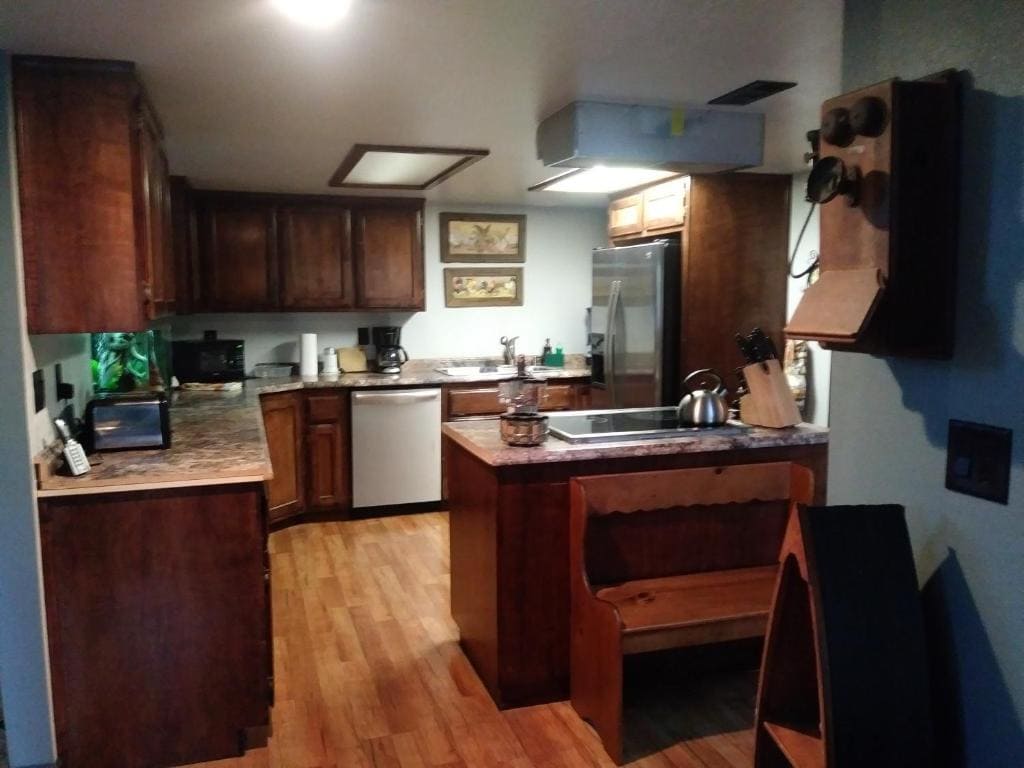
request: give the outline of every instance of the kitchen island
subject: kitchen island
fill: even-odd
[[[786,429],[752,428],[704,432],[672,438],[574,444],[551,438],[540,447],[507,447],[500,439],[497,421],[446,423],[443,428],[449,484],[452,614],[460,629],[461,645],[497,704],[509,708],[568,698],[570,597],[569,582],[569,479],[578,476],[784,461],[806,465],[815,475],[815,503],[825,503],[828,429],[805,424]]]

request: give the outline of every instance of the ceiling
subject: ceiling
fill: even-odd
[[[605,198],[525,190],[553,173],[536,159],[534,136],[538,121],[570,101],[585,98],[670,105],[698,104],[757,78],[797,81],[799,86],[746,108],[767,112],[765,171],[790,172],[801,169],[805,131],[816,124],[820,101],[838,92],[843,0],[354,0],[346,17],[329,31],[302,27],[281,16],[267,0],[4,0],[0,5],[0,47],[12,52],[135,60],[163,123],[171,169],[202,187],[291,192],[336,193],[326,182],[354,142],[489,148],[491,155],[425,194],[434,201],[521,204],[596,204]]]

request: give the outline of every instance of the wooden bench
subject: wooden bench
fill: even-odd
[[[571,703],[581,717],[593,725],[610,757],[620,765],[623,760],[622,715],[623,656],[632,654],[764,636],[778,571],[779,554],[791,507],[812,502],[813,476],[808,468],[785,462],[573,478],[571,482],[570,558],[571,602]]]

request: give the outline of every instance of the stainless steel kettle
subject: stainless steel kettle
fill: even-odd
[[[677,417],[680,425],[704,427],[719,426],[726,423],[729,412],[727,398],[727,391],[720,376],[712,369],[701,369],[691,373],[683,380],[683,386],[687,393],[682,397],[677,410]],[[700,389],[697,385],[704,385]]]

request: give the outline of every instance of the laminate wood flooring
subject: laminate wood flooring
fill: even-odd
[[[202,768],[611,768],[598,739],[567,701],[499,712],[457,644],[458,632],[449,612],[448,520],[443,512],[353,521],[301,524],[271,534],[276,703],[272,713],[273,735],[266,748],[251,750],[243,757],[200,764]],[[654,683],[627,685],[627,751],[637,768],[746,768],[752,765],[754,672],[688,675],[681,685],[659,674]]]

